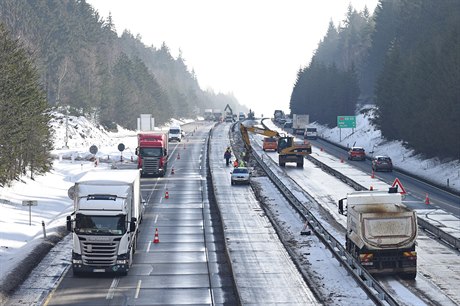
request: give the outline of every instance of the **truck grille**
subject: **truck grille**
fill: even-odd
[[[96,266],[110,266],[116,264],[118,245],[119,241],[81,241],[82,257],[83,262],[85,265]]]
[[[143,163],[143,169],[142,169],[144,173],[150,173],[148,174],[158,173],[159,171],[159,167],[160,159],[158,158],[144,158]]]

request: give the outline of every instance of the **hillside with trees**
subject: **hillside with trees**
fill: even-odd
[[[29,169],[32,180],[35,174],[46,173],[51,167],[50,151],[52,147],[52,136],[48,123],[50,118],[48,114],[48,106],[44,92],[39,84],[39,75],[25,48],[18,39],[14,40],[10,38],[4,26],[0,24],[0,157],[0,187],[4,186],[17,179]]]
[[[194,118],[202,113],[205,108],[223,108],[228,104],[235,109],[247,110],[240,105],[233,95],[202,91],[194,71],[190,71],[181,54],[175,59],[165,43],[158,48],[144,45],[139,36],[134,37],[127,29],[119,38],[110,15],[104,20],[85,0],[1,0],[0,7],[0,187],[7,185],[27,172],[32,176],[50,171],[52,162],[49,154],[52,149],[53,136],[48,123],[53,110],[78,116],[83,116],[109,129],[115,129],[117,125],[130,129],[136,129],[137,119],[141,113],[153,114],[156,124],[161,125],[173,118]]]
[[[291,112],[309,113],[311,120],[332,127],[336,126],[336,115],[354,115],[365,104],[374,104],[377,110],[374,123],[381,130],[384,137],[389,140],[401,140],[416,151],[429,157],[434,156],[451,159],[460,157],[460,61],[460,1],[452,0],[382,0],[372,15],[366,10],[358,12],[350,6],[345,19],[341,25],[337,27],[331,22],[325,37],[319,44],[315,54],[307,66],[299,71],[292,92],[290,104]]]
[[[218,95],[210,91],[203,91],[200,87],[194,71],[190,71],[181,54],[175,59],[166,44],[158,47],[144,45],[139,35],[135,37],[126,29],[119,38],[111,16],[102,19],[96,10],[83,0],[21,0],[2,0],[0,4],[0,21],[5,24],[12,37],[18,37],[24,44],[35,62],[50,106],[62,110],[68,108],[72,114],[90,117],[107,127],[112,128],[117,124],[130,129],[136,129],[136,119],[140,113],[153,113],[157,124],[163,124],[171,118],[193,118],[202,113],[205,108],[224,108],[227,103],[238,109],[244,109],[232,95]]]

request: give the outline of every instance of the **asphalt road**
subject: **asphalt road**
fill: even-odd
[[[143,178],[141,184],[142,195],[146,201],[146,208],[133,261],[133,265],[127,276],[94,274],[75,277],[70,269],[45,305],[171,305],[236,304],[233,279],[224,250],[222,227],[213,199],[208,193],[206,158],[206,138],[211,127],[208,123],[186,126],[187,137],[180,143],[170,143],[170,156],[167,175],[162,178]],[[155,229],[158,229],[159,243],[154,243]]]

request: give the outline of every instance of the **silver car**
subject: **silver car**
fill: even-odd
[[[387,171],[391,172],[393,170],[393,166],[391,158],[387,156],[374,156],[372,160],[372,170],[376,172],[379,171]]]
[[[235,167],[231,173],[231,185],[238,184],[236,183],[249,184],[250,182],[250,172],[248,168],[244,167]]]

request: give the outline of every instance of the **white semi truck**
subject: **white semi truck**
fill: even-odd
[[[139,170],[98,170],[90,171],[82,176],[69,190],[69,196],[74,202],[74,209],[72,214],[67,217],[67,229],[72,232],[73,239],[72,264],[74,275],[82,273],[95,273],[114,272],[124,275],[128,273],[132,263],[132,258],[136,248],[137,238],[144,207],[140,191],[140,177]]]
[[[397,274],[408,279],[415,279],[417,270],[417,254],[415,249],[417,234],[417,221],[416,212],[409,209],[402,203],[401,193],[397,193],[397,188],[390,188],[390,192],[380,191],[361,191],[349,193],[346,198],[339,201],[339,213],[347,215],[346,250],[356,259],[372,274]]]
[[[305,131],[306,128],[309,123],[309,115],[307,114],[293,114],[292,129],[293,134],[298,135],[304,135]]]

